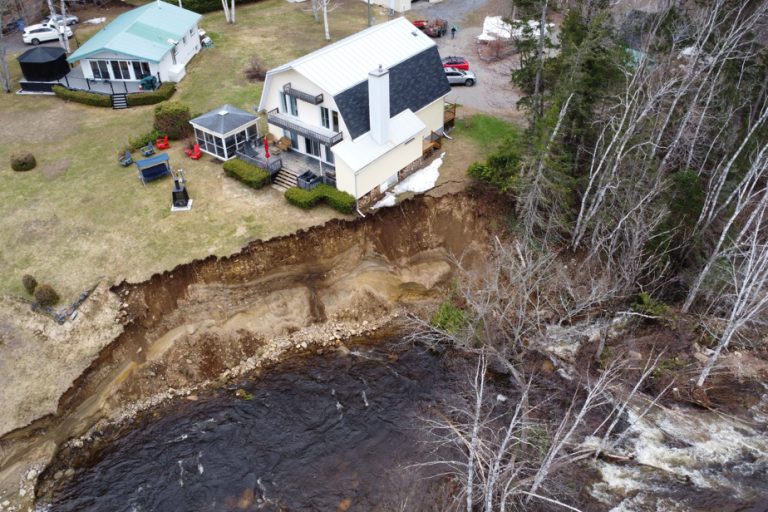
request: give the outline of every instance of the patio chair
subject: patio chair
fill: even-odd
[[[118,160],[121,166],[126,167],[132,164],[133,163],[133,159],[131,154],[129,150],[126,150],[123,156],[119,157],[119,159]]]
[[[143,156],[147,157],[153,155],[155,152],[152,142],[141,148],[141,152]]]
[[[192,149],[186,149],[185,152],[190,158],[194,160],[198,160],[201,158],[202,154],[199,144],[195,143]]]
[[[163,138],[159,138],[157,139],[155,144],[158,150],[159,149],[169,149],[170,145],[168,141],[168,137],[166,134]]]

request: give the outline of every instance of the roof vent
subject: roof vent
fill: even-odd
[[[220,110],[217,115],[224,116],[228,114],[228,111],[224,110]]]

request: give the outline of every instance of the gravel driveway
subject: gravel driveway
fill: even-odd
[[[424,0],[414,3],[407,16],[412,19],[425,18],[442,18],[448,20],[449,26],[455,25],[459,27],[454,40],[449,34],[444,37],[435,39],[442,57],[453,55],[462,56],[470,61],[470,69],[477,77],[477,83],[471,87],[454,85],[446,100],[461,104],[468,112],[481,112],[512,120],[522,119],[523,113],[517,109],[516,104],[521,97],[521,92],[510,83],[510,70],[518,64],[517,57],[510,57],[494,62],[485,62],[478,57],[476,37],[482,33],[482,21],[486,15],[496,15],[509,14],[503,11],[504,3],[498,0],[444,0],[438,3],[431,3]]]

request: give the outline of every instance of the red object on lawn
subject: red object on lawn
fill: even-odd
[[[268,160],[270,158],[269,147],[269,143],[267,138],[265,137],[264,139],[265,155]]]
[[[192,159],[197,160],[201,158],[202,154],[199,144],[195,143],[192,149],[188,149],[184,152]]]
[[[170,145],[168,141],[168,137],[166,134],[163,138],[159,138],[156,140],[156,144],[155,144],[158,149],[169,149]]]

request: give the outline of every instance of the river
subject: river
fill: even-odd
[[[430,510],[429,492],[434,481],[417,478],[424,475],[408,466],[425,458],[427,446],[420,442],[419,419],[435,401],[453,390],[465,371],[457,358],[442,358],[419,348],[395,351],[392,343],[373,347],[361,346],[346,354],[339,352],[288,362],[241,386],[253,398],[229,388],[197,401],[182,400],[163,410],[160,419],[145,419],[145,424],[94,453],[73,478],[57,490],[47,509],[53,511],[108,511],[334,510],[376,510],[388,505],[390,511],[407,502],[407,510]]]

